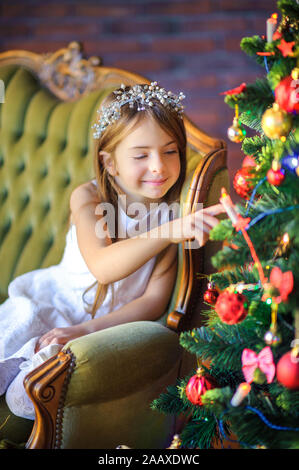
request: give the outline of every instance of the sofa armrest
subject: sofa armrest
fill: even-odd
[[[76,364],[73,371],[65,399],[64,406],[80,405],[88,403],[110,400],[123,397],[133,392],[140,390],[150,382],[157,380],[168,372],[175,365],[181,354],[178,335],[169,329],[157,323],[148,321],[141,321],[120,325],[90,334],[69,342],[66,347],[75,357]]]
[[[68,407],[80,407],[86,404],[106,402],[132,394],[169,374],[177,365],[182,353],[178,335],[161,324],[154,322],[144,321],[120,325],[90,334],[69,342],[60,352],[32,371],[25,377],[24,384],[27,392],[34,405],[36,413],[36,420],[30,437],[26,445],[27,448],[43,449],[59,447],[63,410]]]

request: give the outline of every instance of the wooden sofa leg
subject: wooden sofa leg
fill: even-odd
[[[64,399],[69,379],[75,365],[75,360],[71,352],[68,350],[65,352],[61,351],[56,355],[46,361],[27,375],[24,380],[24,386],[27,393],[34,405],[36,416],[34,425],[30,436],[26,446],[27,449],[46,449],[59,448],[61,443],[61,427]]]

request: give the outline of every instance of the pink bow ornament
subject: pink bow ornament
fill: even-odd
[[[276,303],[280,303],[281,301],[286,302],[288,298],[288,295],[293,291],[294,283],[292,271],[282,272],[279,267],[274,267],[271,272],[270,277],[270,282],[274,288],[278,288],[280,295],[276,297],[273,297],[273,299]]]
[[[254,371],[258,368],[265,374],[268,384],[272,382],[275,375],[275,365],[273,361],[273,357],[271,349],[269,345],[261,350],[259,354],[257,354],[252,350],[248,349],[244,349],[242,355],[242,368],[245,379],[247,383],[253,382],[254,378]]]

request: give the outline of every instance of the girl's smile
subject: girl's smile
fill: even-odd
[[[167,178],[159,180],[152,180],[146,181],[145,179],[144,183],[155,185],[159,186],[164,184],[167,180]]]

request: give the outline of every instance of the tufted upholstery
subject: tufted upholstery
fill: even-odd
[[[7,297],[7,285],[13,278],[33,269],[48,267],[59,262],[64,248],[64,238],[68,227],[69,209],[69,198],[72,190],[81,183],[93,177],[91,134],[90,125],[94,112],[108,90],[91,93],[77,102],[62,102],[41,86],[36,78],[27,70],[14,66],[1,67],[1,77],[5,84],[5,105],[1,105],[0,153],[1,160],[0,185],[1,196],[0,215],[0,263],[6,265],[0,280],[0,293],[2,302]]]
[[[69,224],[69,200],[72,190],[81,183],[94,178],[93,159],[93,144],[91,124],[94,120],[96,111],[103,99],[116,86],[106,85],[85,94],[75,101],[63,101],[48,90],[30,69],[18,65],[11,64],[0,66],[0,79],[5,83],[5,103],[0,105],[0,301],[7,299],[7,287],[14,278],[29,271],[54,265],[60,262],[65,244],[65,237]],[[88,447],[107,448],[119,444],[129,444],[134,447],[155,447],[164,446],[170,433],[169,420],[150,411],[148,403],[162,391],[166,384],[173,383],[178,373],[181,357],[177,334],[165,328],[167,315],[175,308],[183,268],[182,251],[180,246],[178,275],[173,295],[166,313],[156,324],[149,322],[105,330],[81,339],[68,343],[67,348],[77,360],[64,402],[62,439],[58,442],[61,447]],[[33,423],[13,416],[0,432],[0,439],[5,438],[18,443],[27,441]],[[213,170],[213,175],[203,201],[207,206],[217,202],[220,186],[228,186],[228,176],[226,167]],[[182,192],[181,201],[185,201],[194,172],[206,153],[193,145],[189,145],[187,155],[187,178]],[[143,376],[135,379],[136,383],[132,384],[132,375],[135,369],[123,375],[116,373],[113,398],[104,378],[117,368],[121,371],[130,364],[135,364],[141,358],[145,368]],[[9,413],[3,396],[0,403],[0,427]],[[99,429],[97,416],[101,416],[103,434]],[[207,243],[208,259],[211,252]],[[150,362],[152,367],[146,367],[146,361]],[[193,323],[198,321],[194,315]]]

